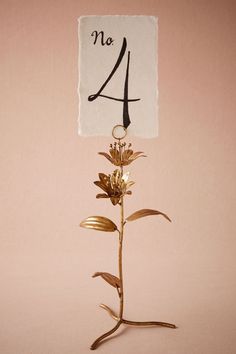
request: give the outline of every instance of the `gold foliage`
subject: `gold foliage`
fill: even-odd
[[[105,272],[96,272],[93,276],[93,278],[99,276],[100,276],[107,282],[111,285],[116,288],[120,288],[120,279],[113,275],[109,273]]]
[[[113,232],[117,230],[117,226],[109,219],[105,217],[101,216],[91,216],[87,218],[80,223],[80,226],[85,228],[92,229],[100,231]]]
[[[151,209],[142,209],[135,212],[128,217],[127,216],[126,221],[133,221],[140,218],[152,215],[161,215],[167,219],[167,220],[171,222],[171,219],[165,214],[159,211]]]

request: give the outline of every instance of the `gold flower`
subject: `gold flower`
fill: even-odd
[[[108,153],[104,152],[99,152],[99,154],[105,156],[110,162],[116,166],[123,166],[128,165],[139,157],[145,157],[147,156],[143,155],[142,156],[143,152],[134,152],[130,149],[131,145],[132,144],[129,144],[127,150],[126,147],[126,143],[116,143],[116,142],[112,145],[111,143],[109,153],[110,151],[110,156]]]
[[[99,181],[95,181],[94,184],[101,188],[105,193],[97,194],[96,198],[110,198],[111,201],[113,205],[115,205],[119,203],[122,196],[126,194],[131,194],[133,193],[127,189],[135,183],[131,181],[128,182],[129,174],[129,172],[122,174],[121,171],[116,169],[111,175],[107,175],[102,173],[99,173]]]

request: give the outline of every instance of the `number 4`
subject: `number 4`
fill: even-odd
[[[131,123],[129,115],[128,103],[131,102],[139,101],[141,99],[128,99],[128,87],[129,71],[130,55],[130,51],[128,51],[127,65],[126,69],[126,73],[124,85],[124,94],[123,99],[113,97],[101,94],[102,92],[113,76],[121,63],[127,48],[127,41],[125,37],[124,36],[122,46],[117,60],[110,74],[106,80],[96,94],[91,94],[93,95],[88,96],[88,101],[92,102],[93,101],[99,97],[110,99],[117,101],[123,102],[123,125],[126,129],[130,124]]]

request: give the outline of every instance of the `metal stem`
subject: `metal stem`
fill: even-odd
[[[124,226],[124,198],[122,195],[120,205],[120,224],[119,243],[119,259],[118,263],[119,269],[120,289],[120,304],[119,319],[122,320],[124,307],[124,295],[123,278],[123,274],[122,255],[123,244]],[[121,166],[121,173],[123,176],[123,166]]]
[[[178,328],[173,324],[165,322],[153,321],[133,321],[122,319],[122,323],[135,326],[143,326],[141,327],[150,326],[159,326],[173,328]]]
[[[129,325],[136,326],[147,327],[156,326],[160,326],[172,328],[177,328],[176,325],[170,323],[157,321],[133,321],[127,320],[123,318],[122,321],[122,323]],[[100,307],[104,309],[109,313],[112,318],[118,322],[120,320],[116,313],[109,307],[108,306],[104,304],[100,304]]]
[[[91,350],[95,350],[99,345],[102,340],[109,336],[117,330],[120,326],[122,322],[123,321],[118,321],[118,322],[114,328],[113,328],[109,331],[102,335],[94,341],[90,348]]]
[[[124,303],[124,299],[123,278],[122,257],[123,238],[124,232],[124,198],[122,195],[120,202],[120,222],[119,241],[118,262],[119,273],[120,285],[120,289],[118,292],[120,300],[120,308],[118,321],[115,327],[109,331],[97,338],[93,343],[90,348],[92,350],[96,349],[99,345],[101,341],[105,338],[109,336],[117,330],[123,322],[123,317]],[[121,176],[123,176],[123,166],[120,167],[121,171]],[[105,308],[104,306],[101,307]]]

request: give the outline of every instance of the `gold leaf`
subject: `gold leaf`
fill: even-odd
[[[95,277],[100,276],[107,282],[111,285],[116,288],[118,287],[119,289],[120,285],[120,279],[113,275],[109,273],[103,272],[97,272],[92,276]]]
[[[80,223],[80,226],[85,228],[92,229],[100,231],[113,232],[117,230],[117,226],[109,219],[105,217],[101,216],[91,216],[87,218]]]
[[[128,217],[127,216],[126,221],[133,221],[140,218],[152,215],[161,215],[167,219],[167,220],[171,222],[170,218],[165,214],[159,211],[150,209],[142,209],[135,212]]]

